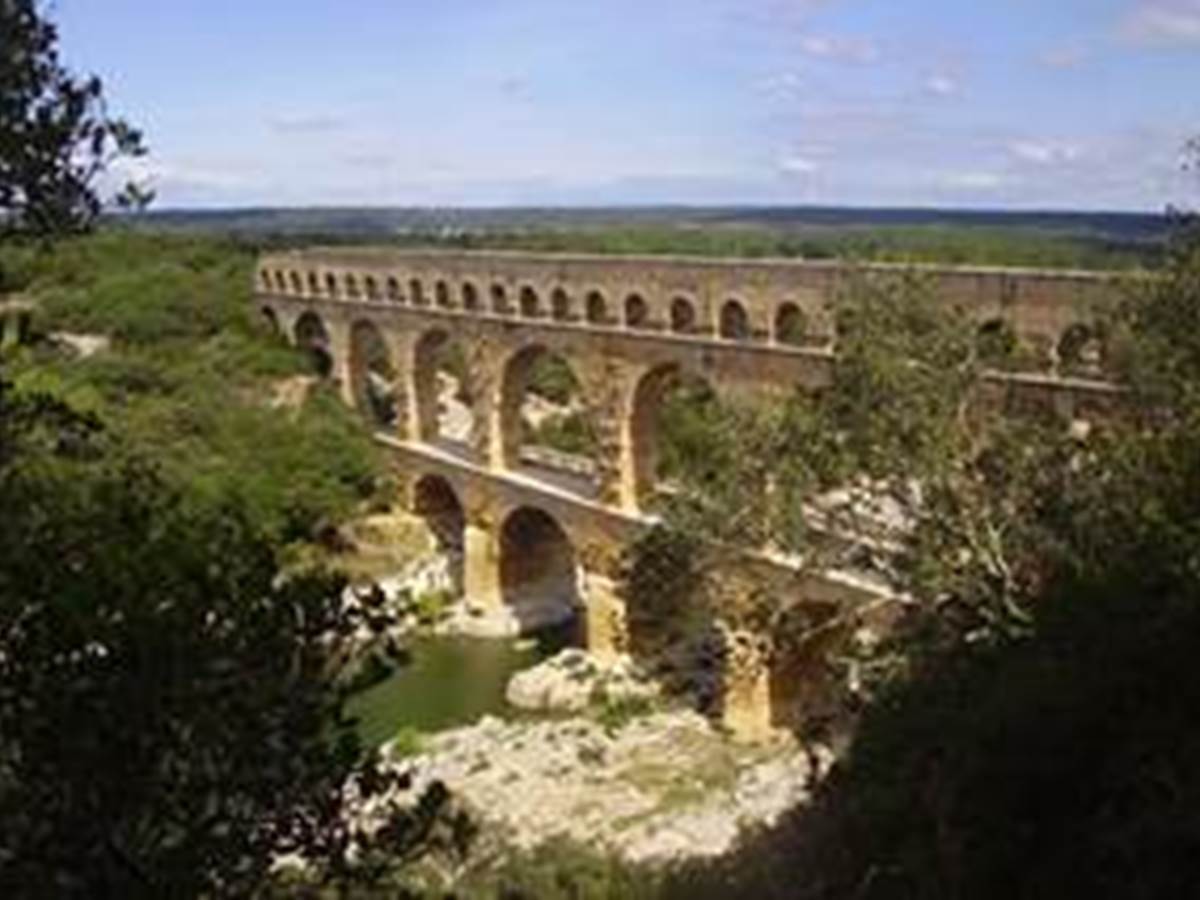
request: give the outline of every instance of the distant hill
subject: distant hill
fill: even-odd
[[[135,227],[163,230],[235,234],[261,243],[289,245],[314,242],[389,242],[409,246],[528,249],[551,252],[640,253],[680,253],[710,256],[856,257],[865,259],[1087,268],[1120,268],[1147,264],[1155,258],[1171,225],[1165,214],[1102,212],[1026,212],[926,209],[876,209],[824,207],[663,207],[635,208],[256,208],[217,210],[156,210],[138,217]]]
[[[826,207],[680,207],[544,208],[255,208],[216,210],[165,209],[144,214],[144,222],[156,227],[272,234],[309,234],[386,235],[467,231],[505,231],[534,228],[590,228],[608,226],[753,226],[792,230],[925,226],[1033,229],[1084,236],[1153,241],[1162,238],[1169,224],[1164,214],[1108,212],[1020,212],[976,210]]]

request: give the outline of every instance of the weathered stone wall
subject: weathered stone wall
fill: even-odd
[[[462,310],[474,304],[479,312],[651,331],[707,335],[721,335],[722,310],[733,302],[743,309],[749,327],[743,341],[783,343],[778,327],[781,311],[792,305],[804,314],[804,343],[821,346],[834,340],[831,306],[850,278],[908,272],[930,280],[945,301],[968,309],[981,323],[1002,319],[1032,343],[1057,343],[1072,324],[1088,321],[1095,308],[1111,303],[1116,297],[1115,275],[1105,273],[941,266],[851,265],[834,261],[776,260],[751,261],[670,257],[623,257],[486,252],[404,251],[381,248],[310,249],[263,258],[258,279],[263,289],[326,299],[370,299],[371,293],[388,302]],[[694,317],[686,328],[671,319],[674,304],[686,304]]]

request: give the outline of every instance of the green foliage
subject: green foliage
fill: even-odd
[[[830,389],[807,403],[788,455],[780,454],[773,497],[795,507],[831,486],[858,484],[893,505],[890,552],[868,561],[906,597],[886,638],[862,653],[872,675],[864,714],[850,749],[811,806],[728,861],[677,876],[664,896],[843,898],[1175,897],[1187,894],[1198,878],[1196,823],[1200,786],[1190,761],[1200,748],[1194,718],[1200,672],[1200,356],[1189,320],[1197,307],[1198,236],[1182,234],[1161,276],[1133,283],[1128,302],[1113,319],[1129,406],[1095,424],[1086,440],[1050,419],[973,419],[963,414],[976,374],[970,334],[952,317],[929,321],[903,283],[886,288],[897,304],[891,317],[869,290],[847,297],[843,311],[857,322]],[[782,523],[770,535],[782,544],[789,532]],[[857,535],[863,520],[847,518]]]
[[[724,431],[716,396],[709,385],[700,379],[680,381],[666,392],[658,418],[658,429],[660,444],[657,475],[660,479],[673,480],[684,476],[691,467],[712,462],[710,468],[717,469],[722,461],[709,456],[716,437]]]
[[[624,553],[622,578],[629,597],[627,623],[632,649],[638,658],[649,658],[672,644],[684,642],[707,628],[711,613],[706,607],[706,581],[702,567],[705,550],[702,537],[684,523],[674,525],[674,517],[669,517],[666,522],[643,533]]]
[[[527,384],[530,392],[552,403],[566,406],[579,392],[579,387],[571,368],[564,358],[555,354],[540,354],[530,367]]]
[[[345,824],[351,775],[368,798],[393,784],[360,745],[337,675],[356,631],[386,629],[389,620],[377,608],[348,609],[341,599],[344,581],[325,573],[282,576],[275,547],[236,504],[198,504],[111,442],[94,417],[82,416],[49,396],[15,392],[0,379],[0,492],[6,503],[0,522],[0,893],[7,897],[248,896],[266,879],[279,853],[301,852],[310,860],[317,880],[354,876]],[[398,810],[394,825],[379,836],[390,853],[407,853],[427,834],[428,815]]]
[[[419,730],[411,727],[403,727],[395,736],[389,744],[389,752],[393,758],[402,759],[416,757],[424,751],[425,737]]]
[[[123,343],[150,345],[180,338],[200,340],[232,328],[245,335],[251,332],[251,288],[255,249],[224,238],[177,238],[110,228],[90,236],[65,240],[52,248],[34,251],[11,244],[0,247],[0,268],[10,271],[22,287],[34,290],[50,323],[58,330],[106,334]]]
[[[1200,220],[1189,218],[1181,221],[1179,234],[1169,247],[1166,265],[1151,278],[1138,279],[1130,282],[1128,298],[1116,315],[1107,324],[1110,365],[1139,392],[1139,405],[1160,413],[1166,409],[1189,410],[1200,404],[1200,337],[1195,326],[1197,311],[1200,307]]]
[[[685,255],[701,257],[851,259],[867,262],[919,263],[1085,269],[1122,269],[1143,266],[1157,258],[1157,247],[1120,244],[1083,232],[1058,232],[1049,230],[980,225],[917,225],[775,226],[760,224],[708,222],[702,227],[683,225],[635,225],[616,223],[599,226],[552,227],[537,223],[520,230],[488,230],[450,237],[431,232],[419,232],[400,242],[420,246],[437,245],[476,249],[501,249],[617,255]]]
[[[238,502],[258,526],[279,540],[308,538],[322,525],[341,520],[380,485],[383,468],[374,445],[356,418],[327,388],[313,390],[300,410],[291,411],[269,407],[278,381],[307,371],[302,356],[254,327],[250,297],[253,248],[216,238],[174,238],[109,229],[35,254],[9,247],[0,252],[0,259],[14,258],[26,281],[26,290],[42,303],[42,329],[100,333],[115,336],[114,349],[81,361],[60,353],[32,352],[13,361],[13,372],[20,385],[50,392],[104,416],[128,452],[153,457],[169,480],[188,487],[190,502]]]
[[[125,121],[109,115],[99,77],[77,78],[65,68],[58,54],[58,28],[47,19],[37,0],[4,0],[0,10],[0,233],[46,239],[89,229],[103,205],[96,188],[96,182],[117,158],[143,156],[142,136]],[[142,208],[153,196],[131,183],[116,198],[120,205]]]
[[[1018,340],[1015,332],[1010,324],[1001,320],[997,320],[979,329],[977,340],[977,352],[981,362],[992,368],[1002,369],[1010,367],[1018,350]]]
[[[610,737],[619,732],[634,721],[652,713],[655,705],[648,697],[625,697],[614,700],[601,688],[600,706],[595,715],[596,719]]]
[[[563,453],[581,456],[595,456],[598,450],[598,444],[587,416],[580,411],[567,414],[552,415],[545,418],[537,428],[528,427],[524,436],[526,442],[556,450]]]
[[[454,592],[449,590],[434,590],[421,593],[415,598],[413,606],[418,622],[423,626],[433,626],[445,619],[449,613],[456,600]]]

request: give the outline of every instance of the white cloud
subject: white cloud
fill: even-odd
[[[1082,156],[1082,150],[1076,145],[1054,141],[1018,140],[1009,144],[1008,150],[1011,155],[1022,162],[1044,166],[1061,165],[1075,162]]]
[[[814,35],[807,35],[800,39],[799,48],[804,54],[815,58],[833,61],[863,64],[872,63],[879,59],[880,53],[876,44],[868,39],[860,38]]]
[[[795,72],[780,72],[763,79],[758,83],[758,88],[764,93],[772,97],[790,98],[798,94],[805,87],[805,80]]]
[[[798,155],[790,155],[780,159],[778,163],[778,168],[783,172],[792,175],[809,175],[814,173],[818,170],[819,166],[815,161]]]
[[[1200,0],[1138,0],[1134,8],[1125,21],[1122,29],[1125,36],[1139,43],[1159,45],[1200,45]]]
[[[940,97],[950,97],[958,94],[961,88],[958,80],[949,75],[942,73],[937,73],[929,76],[923,81],[923,89],[928,94]]]

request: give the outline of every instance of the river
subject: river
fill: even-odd
[[[359,693],[350,703],[350,713],[360,719],[359,731],[366,744],[377,746],[407,729],[429,733],[474,723],[485,715],[508,717],[516,713],[505,704],[505,691],[509,678],[516,672],[534,665],[564,646],[565,637],[549,633],[537,641],[489,640],[460,637],[420,637],[411,642],[412,661],[385,680]]]

